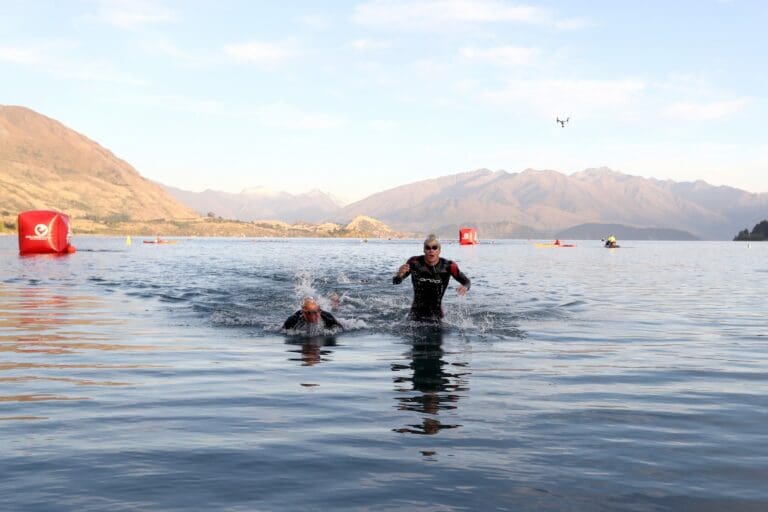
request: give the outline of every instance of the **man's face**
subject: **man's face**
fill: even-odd
[[[302,307],[302,315],[306,322],[311,323],[318,323],[320,318],[320,310],[316,303],[310,303],[306,304]]]
[[[438,259],[440,254],[441,248],[439,243],[435,242],[432,242],[424,244],[424,252],[426,259],[430,261],[434,261]]]

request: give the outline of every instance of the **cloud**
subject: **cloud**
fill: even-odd
[[[306,15],[299,18],[299,22],[304,25],[314,30],[320,31],[324,31],[330,29],[333,25],[330,17],[325,15],[315,14],[311,15]]]
[[[578,18],[561,19],[553,21],[553,26],[558,29],[564,31],[574,31],[594,27],[595,23],[591,20],[586,18],[580,17],[576,17]]]
[[[507,86],[499,90],[480,93],[480,98],[495,104],[505,106],[516,106],[520,104],[528,104],[547,115],[554,113],[578,113],[585,116],[593,111],[615,108],[629,103],[647,87],[644,83],[631,80],[567,80],[545,79],[543,80],[515,80],[508,82]]]
[[[527,5],[517,5],[501,0],[372,0],[355,7],[352,18],[358,24],[388,29],[431,29],[460,24],[507,23],[519,23],[545,25],[565,29],[573,29],[588,26],[589,22],[584,19],[561,20],[555,17],[549,10]]]
[[[65,78],[78,80],[88,82],[94,81],[128,85],[141,86],[148,84],[144,79],[137,78],[120,70],[112,62],[104,60],[90,60],[70,64],[64,63],[51,64],[49,71],[53,74]]]
[[[294,105],[281,102],[254,106],[234,106],[218,100],[207,100],[172,94],[173,95],[142,95],[123,100],[132,104],[152,107],[152,108],[194,113],[247,121],[251,121],[263,127],[293,130],[319,130],[336,128],[347,124],[347,120],[337,116],[306,111]]]
[[[28,48],[24,48],[9,46],[0,46],[0,61],[22,64],[35,64],[41,62],[42,58],[38,51]]]
[[[181,95],[169,94],[171,95],[145,95],[129,97],[121,100],[127,103],[132,104],[151,107],[154,109],[162,109],[183,112],[198,113],[222,116],[234,117],[224,104],[218,101],[212,100],[202,100]]]
[[[372,129],[379,132],[394,132],[400,128],[400,123],[396,122],[398,121],[383,119],[376,119],[368,122],[368,126]]]
[[[278,63],[296,57],[299,53],[297,50],[285,43],[281,43],[266,41],[250,41],[246,42],[228,45],[223,50],[224,54],[231,59],[235,61],[269,65]]]
[[[14,46],[0,46],[0,62],[8,62],[28,68],[34,71],[51,75],[60,78],[84,81],[93,81],[115,83],[131,85],[144,85],[145,81],[123,72],[112,62],[104,59],[92,60],[85,60],[69,57],[65,52],[76,49],[76,45],[66,41],[49,41],[30,43]]]
[[[459,50],[459,54],[464,58],[468,60],[487,62],[495,65],[504,66],[516,66],[529,64],[537,54],[537,50],[533,48],[516,47],[506,46],[507,47],[482,48],[464,47]]]
[[[177,17],[174,12],[157,2],[149,0],[101,0],[99,3],[100,8],[94,18],[108,24],[125,29],[136,29],[144,25],[171,22],[176,21]]]
[[[707,103],[684,101],[675,103],[667,107],[662,113],[666,117],[686,121],[707,121],[721,119],[732,115],[742,110],[750,101],[748,98],[739,98],[737,99],[707,102]]]
[[[391,47],[391,43],[387,41],[382,41],[370,39],[360,39],[352,41],[347,45],[355,51],[361,53],[369,51],[377,50],[386,49]]]
[[[147,40],[140,43],[142,49],[149,54],[154,56],[169,57],[181,65],[191,68],[202,68],[216,63],[220,58],[219,54],[207,53],[193,53],[180,48],[174,43],[164,38],[160,37],[151,40]]]
[[[336,128],[346,124],[346,120],[342,118],[334,116],[307,112],[293,105],[282,103],[275,103],[257,107],[251,110],[249,116],[256,120],[260,124],[267,127],[297,130],[316,130]]]
[[[436,79],[440,80],[441,78],[446,76],[451,72],[452,68],[448,62],[431,59],[420,59],[410,63],[410,68],[417,74],[426,79]]]

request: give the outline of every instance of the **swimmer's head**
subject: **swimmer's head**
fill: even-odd
[[[440,242],[435,234],[430,234],[424,241],[424,250],[425,254],[430,254],[430,252],[435,253],[439,253],[441,246]]]
[[[301,308],[302,314],[305,320],[310,323],[318,323],[320,316],[320,308],[314,298],[310,296],[305,296],[302,301],[302,306]]]

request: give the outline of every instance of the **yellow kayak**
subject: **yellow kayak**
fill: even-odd
[[[536,247],[549,248],[565,248],[576,247],[576,245],[574,244],[565,244],[543,243],[536,243],[534,244]]]

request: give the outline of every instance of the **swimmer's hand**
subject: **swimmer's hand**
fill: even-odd
[[[460,285],[459,287],[458,285],[457,291],[458,295],[462,296],[465,295],[468,290],[468,288],[462,285]]]
[[[402,279],[410,270],[410,266],[406,263],[401,266],[398,271],[397,277]]]

